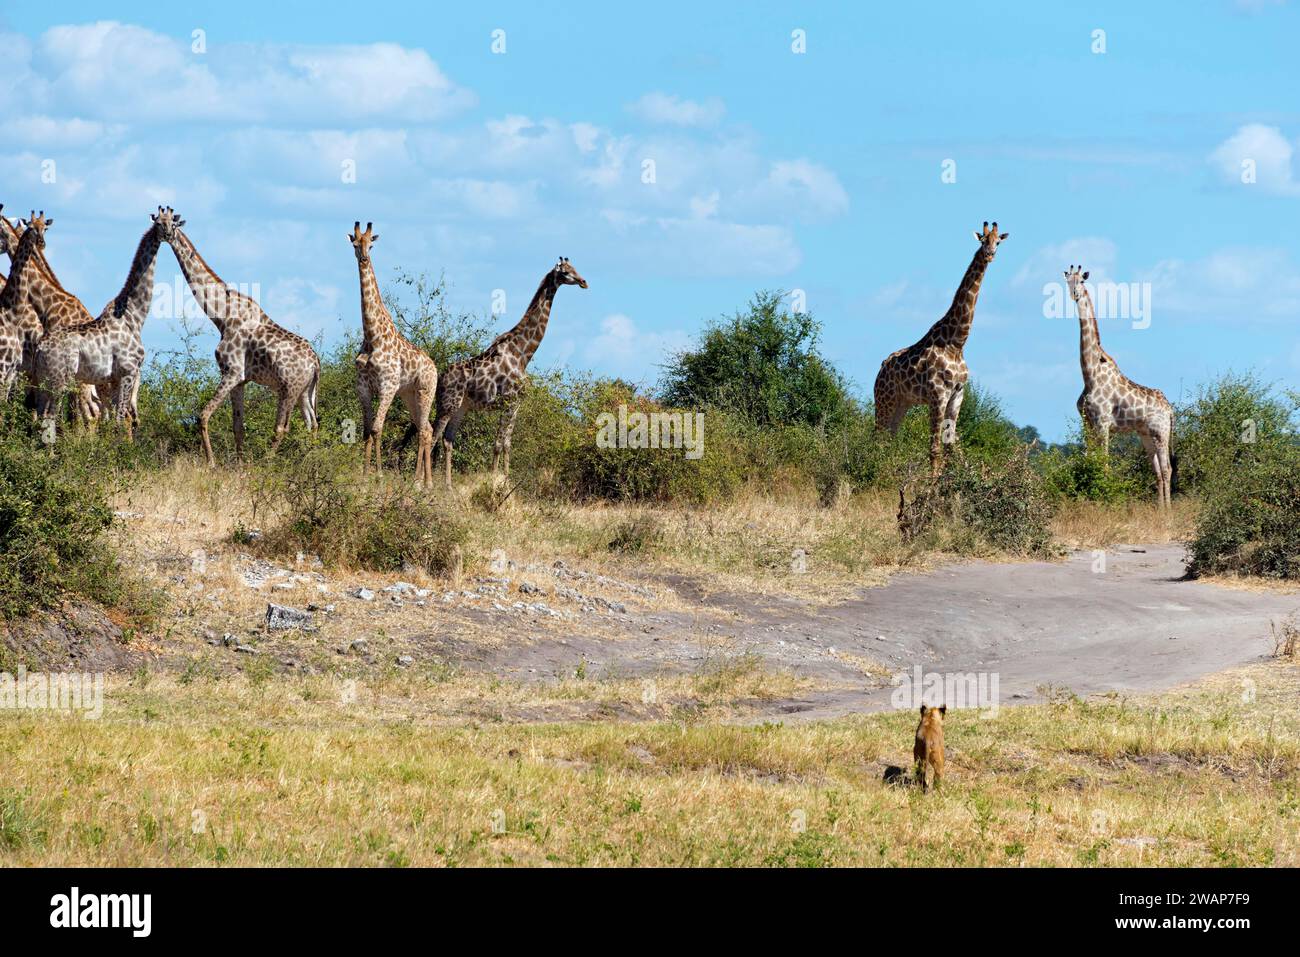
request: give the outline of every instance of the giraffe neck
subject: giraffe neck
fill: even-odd
[[[161,238],[157,226],[151,226],[142,237],[137,248],[130,271],[122,289],[112,303],[112,315],[120,318],[125,316],[129,324],[137,331],[141,328],[152,303],[157,254],[161,245]]]
[[[11,310],[19,306],[28,294],[30,274],[35,252],[35,235],[33,230],[27,229],[14,252],[12,264],[8,280],[3,290],[0,290],[0,309]]]
[[[373,348],[374,343],[387,337],[394,326],[391,316],[383,302],[378,286],[373,267],[373,260],[368,258],[364,263],[358,260],[361,298],[363,333],[363,349]]]
[[[950,346],[961,349],[969,336],[974,317],[976,303],[983,278],[990,261],[981,248],[977,250],[961,282],[948,311],[931,329],[929,338],[932,344]]]
[[[1101,346],[1098,327],[1092,302],[1089,292],[1084,288],[1076,304],[1080,326],[1080,358],[1082,371],[1086,384],[1091,384],[1098,376],[1102,368],[1105,354]]]
[[[47,329],[52,329],[66,321],[76,323],[90,321],[92,317],[84,305],[77,297],[62,286],[44,256],[42,250],[33,248],[26,277],[26,294],[38,316]],[[16,257],[16,248],[21,242],[16,230],[6,217],[0,216],[0,222],[9,236],[9,246],[11,258]]]
[[[224,335],[227,319],[227,307],[230,300],[226,285],[201,257],[191,241],[180,229],[175,228],[170,243],[179,266],[197,302],[219,331]]]
[[[546,330],[554,298],[559,285],[552,270],[545,275],[520,322],[500,338],[504,340],[509,339],[518,349],[526,366],[539,347]]]

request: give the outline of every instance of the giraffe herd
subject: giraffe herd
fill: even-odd
[[[0,277],[0,397],[7,397],[20,372],[28,378],[38,419],[53,424],[64,393],[75,392],[77,420],[93,423],[109,407],[130,436],[138,419],[137,400],[145,355],[141,332],[152,303],[156,258],[163,244],[169,245],[194,297],[221,336],[215,353],[220,383],[197,417],[207,463],[216,465],[209,432],[210,418],[230,398],[236,456],[242,454],[244,435],[244,387],[251,381],[272,390],[278,401],[272,453],[284,439],[295,405],[310,432],[316,432],[320,360],[308,341],[273,322],[255,300],[223,282],[182,229],[186,222],[170,207],[159,207],[141,238],[122,289],[96,317],[59,283],[45,256],[45,233],[54,223],[41,212],[15,224],[0,213],[0,247],[11,261],[8,278]],[[373,267],[372,248],[378,238],[369,222],[363,232],[358,221],[348,237],[358,263],[363,339],[356,361],[358,398],[363,414],[366,470],[381,471],[382,431],[393,400],[402,400],[419,435],[415,480],[431,486],[433,450],[441,443],[446,487],[451,488],[451,453],[465,413],[494,408],[500,412],[492,471],[509,474],[511,438],[529,363],[544,337],[555,295],[561,285],[589,286],[564,256],[547,271],[520,321],[476,356],[449,365],[440,375],[433,359],[403,336],[383,302]],[[974,234],[979,245],[947,312],[912,346],[893,352],[882,363],[874,385],[876,427],[895,434],[909,409],[920,404],[929,410],[931,475],[941,472],[944,448],[957,446],[957,422],[970,372],[963,355],[984,276],[1006,234],[987,222]],[[1071,266],[1064,275],[1080,321],[1080,358],[1085,388],[1076,405],[1091,439],[1107,449],[1111,433],[1138,433],[1156,474],[1159,504],[1170,505],[1172,407],[1163,394],[1126,378],[1103,348],[1083,268]]]
[[[895,434],[909,409],[922,404],[929,409],[931,476],[937,476],[942,468],[943,446],[957,446],[957,424],[969,370],[962,353],[973,324],[975,307],[984,274],[1008,233],[999,233],[998,224],[985,222],[974,235],[979,245],[948,310],[916,344],[891,354],[883,361],[874,386],[876,427]],[[1081,330],[1080,357],[1085,389],[1076,403],[1090,440],[1100,442],[1103,451],[1108,449],[1110,433],[1136,433],[1143,443],[1157,480],[1157,497],[1162,508],[1170,505],[1172,470],[1169,456],[1173,425],[1173,407],[1161,391],[1136,384],[1120,372],[1113,358],[1102,350],[1090,294],[1084,284],[1089,274],[1072,265],[1065,273],[1069,292],[1076,304]]]

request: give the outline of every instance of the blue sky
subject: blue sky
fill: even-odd
[[[988,218],[1012,234],[989,270],[966,353],[974,378],[1000,395],[1012,417],[1058,439],[1072,427],[1080,381],[1076,319],[1045,316],[1045,286],[1080,261],[1095,279],[1149,288],[1149,323],[1102,317],[1103,342],[1129,376],[1178,400],[1222,371],[1251,369],[1292,389],[1300,383],[1300,72],[1298,5],[1270,0],[1120,3],[876,4],[347,4],[333,12],[317,4],[7,3],[0,26],[0,198],[10,215],[41,207],[55,218],[48,255],[63,281],[96,313],[120,286],[150,209],[175,205],[200,251],[227,281],[257,285],[269,315],[297,331],[333,340],[360,323],[356,263],[344,234],[355,219],[375,221],[381,283],[402,269],[446,274],[455,306],[487,315],[497,288],[508,297],[498,328],[514,322],[556,256],[568,255],[592,287],[562,289],[534,368],[569,365],[653,383],[666,352],[688,344],[706,320],[736,310],[757,288],[800,289],[824,329],[824,352],[867,394],[883,356],[916,340],[945,309],[975,248],[971,232]],[[173,323],[158,315],[146,327],[147,346],[174,344]],[[157,279],[169,284],[179,272],[164,250]],[[806,53],[792,51],[793,30],[804,30]],[[504,30],[505,53],[493,53],[493,31]],[[655,182],[643,182],[644,161],[654,160]],[[345,162],[355,163],[356,183],[342,181]],[[955,162],[955,182],[944,182],[944,161]]]

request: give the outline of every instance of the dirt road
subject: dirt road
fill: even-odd
[[[1260,658],[1273,650],[1268,625],[1300,608],[1300,595],[1245,590],[1186,580],[1181,546],[1120,546],[1107,551],[1103,570],[1097,570],[1093,552],[1077,552],[1061,563],[960,563],[925,573],[903,574],[847,603],[816,609],[798,602],[727,595],[700,598],[701,615],[680,612],[634,620],[621,637],[593,638],[576,629],[565,635],[483,651],[447,644],[441,652],[468,665],[527,680],[542,679],[583,667],[592,675],[643,676],[697,670],[722,655],[755,654],[772,666],[817,678],[832,687],[795,700],[762,705],[757,718],[812,719],[890,707],[894,674],[914,671],[996,675],[1001,705],[1038,699],[1045,685],[1084,693],[1165,688]],[[882,666],[876,674],[863,674],[865,661]]]

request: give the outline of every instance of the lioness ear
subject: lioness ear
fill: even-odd
[[[942,704],[938,709],[941,715],[946,715],[946,704]]]
[[[927,706],[921,703],[920,708],[920,712],[921,716],[925,715],[927,710]]]

